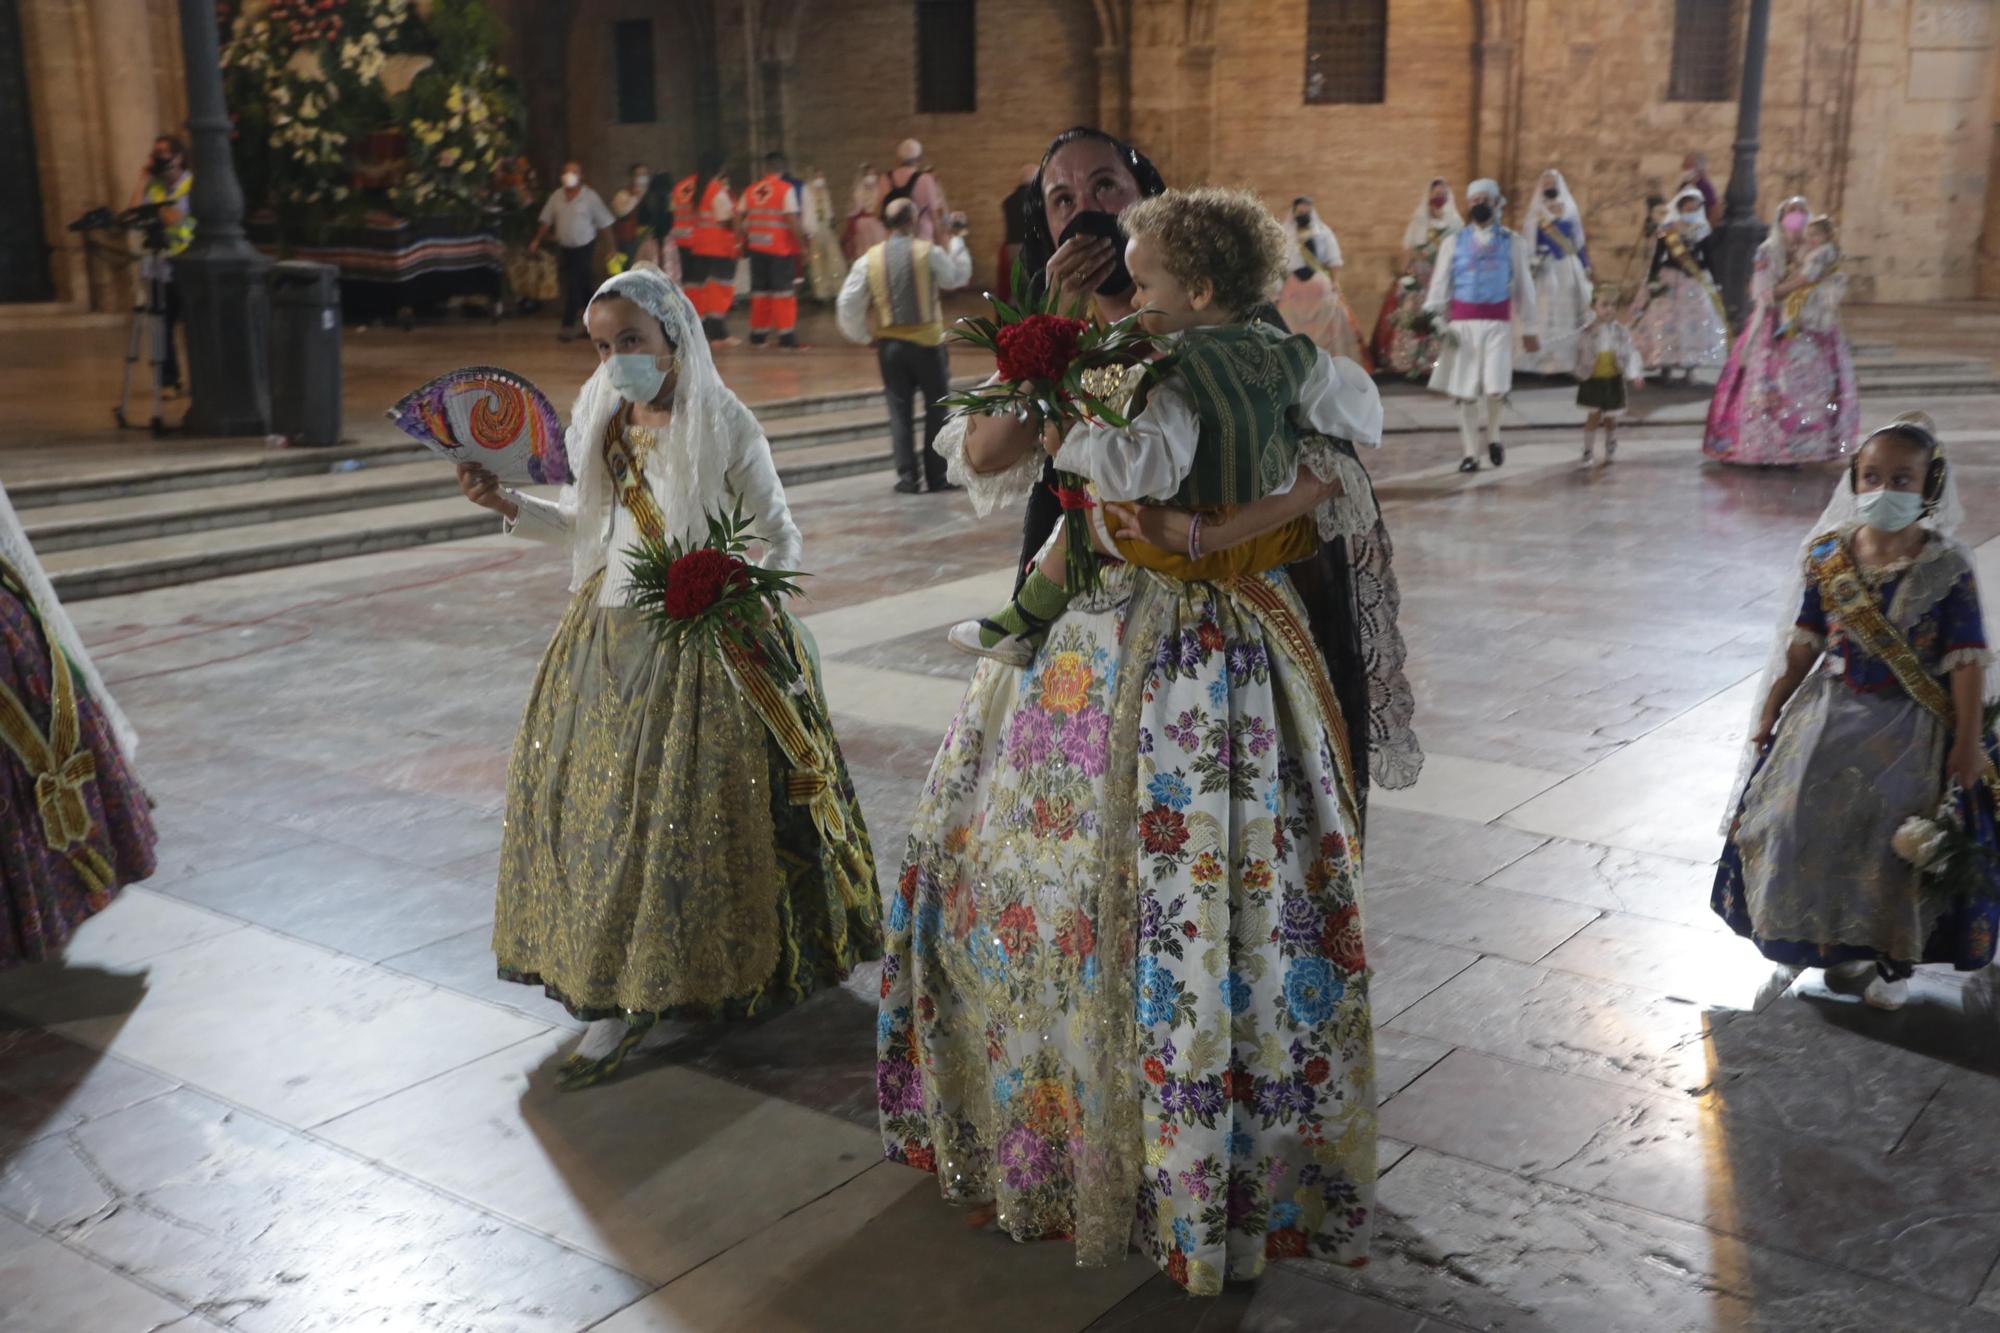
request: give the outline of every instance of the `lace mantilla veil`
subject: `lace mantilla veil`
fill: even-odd
[[[82,640],[57,597],[53,587],[34,552],[23,527],[7,495],[4,485],[0,485],[0,556],[21,578],[47,633],[52,635],[81,677],[97,709],[106,720],[128,762],[133,759],[137,746],[137,735],[107,689]]]
[[[716,456],[714,442],[734,439],[746,424],[756,427],[748,410],[721,379],[694,308],[680,287],[654,265],[642,263],[603,282],[591,301],[617,296],[628,299],[659,320],[680,362],[671,419],[657,446],[664,476],[673,477],[674,485],[654,488],[670,536],[699,539],[706,532],[709,515],[726,502],[728,458]],[[609,480],[599,447],[622,400],[609,381],[607,365],[600,365],[581,389],[572,410],[565,442],[579,514],[597,514],[607,505]],[[573,587],[580,587],[606,560],[602,548],[580,544],[574,548]]]
[[[1773,684],[1783,674],[1796,634],[1796,620],[1806,592],[1806,560],[1813,543],[1829,532],[1849,533],[1861,525],[1851,467],[1844,468],[1830,501],[1800,543],[1790,565],[1789,576],[1778,604],[1779,619],[1770,650],[1752,698],[1744,750],[1728,803],[1724,809],[1720,831],[1727,837],[1759,754],[1753,740]],[[1922,526],[1950,542],[1966,515],[1949,456],[1928,415],[1912,411],[1875,430],[1863,442],[1898,426],[1912,426],[1938,441],[1938,456],[1947,458],[1944,481],[1937,501],[1920,521]],[[1984,697],[1992,700],[2000,690],[1993,665],[1989,662]]]

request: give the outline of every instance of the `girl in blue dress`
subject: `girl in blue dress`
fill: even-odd
[[[1917,963],[1946,963],[1971,971],[1992,961],[2000,906],[2000,838],[1995,835],[1995,744],[1983,721],[1988,652],[1970,549],[1947,535],[1962,513],[1936,431],[1926,416],[1912,412],[1869,436],[1805,547],[1791,616],[1752,737],[1754,756],[1718,869],[1711,902],[1717,913],[1773,961],[1797,968],[1820,966],[1853,985],[1866,981],[1864,999],[1878,1008],[1900,1008]],[[1932,818],[1948,796],[1965,831],[1981,846],[1971,890],[1918,869],[1898,831],[1911,818]]]

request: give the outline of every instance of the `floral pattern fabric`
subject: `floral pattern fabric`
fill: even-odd
[[[1842,457],[1854,448],[1859,437],[1858,390],[1849,346],[1838,323],[1838,308],[1845,280],[1833,267],[1838,258],[1829,251],[1816,252],[1803,267],[1803,276],[1820,284],[1806,303],[1800,326],[1784,329],[1783,303],[1774,296],[1776,283],[1785,275],[1776,272],[1768,249],[1759,249],[1753,272],[1753,310],[1724,366],[1708,414],[1702,451],[1723,462],[1753,465],[1787,465]]]
[[[1357,1264],[1367,1255],[1376,1168],[1372,1045],[1356,837],[1342,808],[1353,789],[1307,672],[1250,605],[1231,593],[1119,567],[1107,570],[1105,592],[1072,605],[1028,671],[983,664],[942,744],[915,816],[907,858],[891,901],[878,1031],[878,1095],[887,1156],[937,1173],[947,1199],[996,1203],[1000,1224],[1017,1239],[1072,1237],[1085,1264],[1117,1261],[1134,1235],[1175,1282],[1204,1295],[1293,1255]]]

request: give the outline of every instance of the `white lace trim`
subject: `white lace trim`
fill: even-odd
[[[1339,482],[1343,493],[1319,505],[1315,512],[1319,536],[1323,542],[1341,538],[1360,538],[1372,535],[1380,519],[1380,513],[1366,469],[1354,458],[1329,444],[1310,445],[1302,452],[1300,460],[1321,482]]]
[[[1015,464],[1001,472],[975,472],[964,455],[969,418],[957,417],[949,421],[939,433],[934,446],[947,463],[947,480],[964,488],[976,515],[983,518],[1000,511],[1017,509],[1026,503],[1041,476],[1044,453],[1039,449],[1031,449]]]
[[[1992,651],[1982,648],[1960,648],[1945,654],[1940,660],[1936,674],[1943,675],[1948,674],[1965,665],[1977,665],[1983,669],[1991,665],[1995,659]]]

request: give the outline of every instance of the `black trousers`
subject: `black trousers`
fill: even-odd
[[[177,285],[170,276],[161,285],[163,314],[162,323],[164,344],[161,369],[161,384],[167,388],[178,388],[183,383],[175,339],[175,328],[181,317],[181,302]]]
[[[949,391],[949,358],[944,346],[925,346],[894,339],[877,341],[878,359],[890,416],[894,459],[899,476],[904,482],[940,485],[946,481],[946,462],[933,446],[948,414],[941,401]],[[925,418],[921,473],[914,436],[913,394],[922,394]]]
[[[557,258],[559,280],[563,299],[563,328],[576,328],[594,290],[592,261],[595,247],[594,242],[576,247],[558,247]]]

